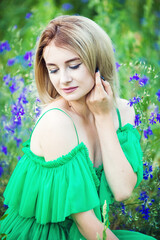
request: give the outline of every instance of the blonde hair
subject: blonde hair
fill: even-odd
[[[93,21],[85,17],[81,16],[71,16],[65,15],[57,17],[49,22],[49,23],[42,33],[39,40],[36,52],[35,61],[35,78],[36,84],[40,99],[43,104],[47,104],[57,98],[59,95],[52,84],[49,78],[48,72],[46,66],[43,56],[43,50],[52,40],[54,43],[57,47],[62,47],[77,53],[82,61],[88,69],[93,76],[97,67],[104,78],[106,80],[110,83],[113,92],[114,100],[118,92],[118,78],[117,74],[113,48],[112,43],[109,37],[105,31],[98,25]]]

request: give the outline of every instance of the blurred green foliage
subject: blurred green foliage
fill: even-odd
[[[64,0],[51,1],[37,0],[33,1],[29,0],[23,2],[19,0],[4,0],[0,2],[0,44],[6,41],[10,44],[11,50],[0,54],[1,59],[0,66],[0,86],[1,90],[0,99],[1,134],[0,139],[0,145],[1,149],[0,156],[0,168],[4,170],[1,177],[0,190],[0,215],[4,215],[5,209],[2,195],[9,178],[13,171],[17,163],[17,157],[22,157],[21,144],[17,148],[15,136],[25,142],[29,136],[31,128],[33,128],[38,112],[38,107],[37,96],[35,88],[33,66],[24,65],[24,57],[26,53],[31,52],[34,54],[37,38],[41,32],[51,19],[59,15],[66,14],[79,14],[90,18],[98,23],[108,34],[112,38],[117,63],[121,65],[118,69],[120,84],[120,96],[129,100],[139,96],[142,100],[134,105],[137,114],[139,114],[141,122],[137,127],[142,137],[141,140],[144,156],[143,161],[153,168],[151,173],[134,192],[130,199],[121,203],[116,203],[111,207],[110,220],[112,229],[129,229],[139,231],[156,237],[160,237],[159,222],[160,208],[159,204],[160,188],[159,184],[160,150],[159,138],[160,134],[160,125],[158,120],[153,124],[149,123],[152,113],[155,116],[160,113],[160,103],[156,95],[160,87],[160,73],[159,69],[160,65],[159,53],[160,49],[160,12],[158,0],[145,0],[141,1],[137,0],[132,1],[128,0],[81,0],[77,1],[71,0],[69,2]],[[27,87],[26,96],[29,103],[22,105],[25,114],[20,116],[22,121],[21,124],[14,128],[14,134],[4,128],[10,126],[14,117],[11,111],[15,106],[18,108],[17,100]],[[10,78],[16,78],[19,88],[13,94],[10,89],[13,79],[7,86],[4,82],[4,76],[10,75]],[[148,78],[148,83],[141,86],[137,80],[128,81],[137,73],[141,79],[145,76]],[[147,220],[140,211],[145,202],[145,207],[150,209],[149,217]],[[154,133],[146,138],[143,133],[149,126]],[[147,201],[138,199],[144,191],[148,197]],[[9,66],[8,60],[16,58],[15,64]],[[3,145],[7,147],[8,151],[6,155],[2,150]],[[23,78],[24,82],[19,79]]]

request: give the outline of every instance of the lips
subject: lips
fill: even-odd
[[[73,87],[69,88],[63,88],[63,90],[69,90],[77,88],[78,87]]]
[[[70,93],[76,90],[78,87],[72,87],[70,88],[63,88],[63,91],[66,93]]]

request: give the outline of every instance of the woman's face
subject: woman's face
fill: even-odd
[[[68,101],[74,101],[79,100],[86,96],[91,90],[94,86],[95,81],[93,77],[88,70],[77,54],[69,50],[55,46],[53,40],[49,45],[44,48],[43,56],[48,70],[49,77],[52,83],[56,90],[62,97]]]

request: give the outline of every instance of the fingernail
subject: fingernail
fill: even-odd
[[[103,76],[100,76],[102,80],[103,78],[104,82],[105,80]]]

